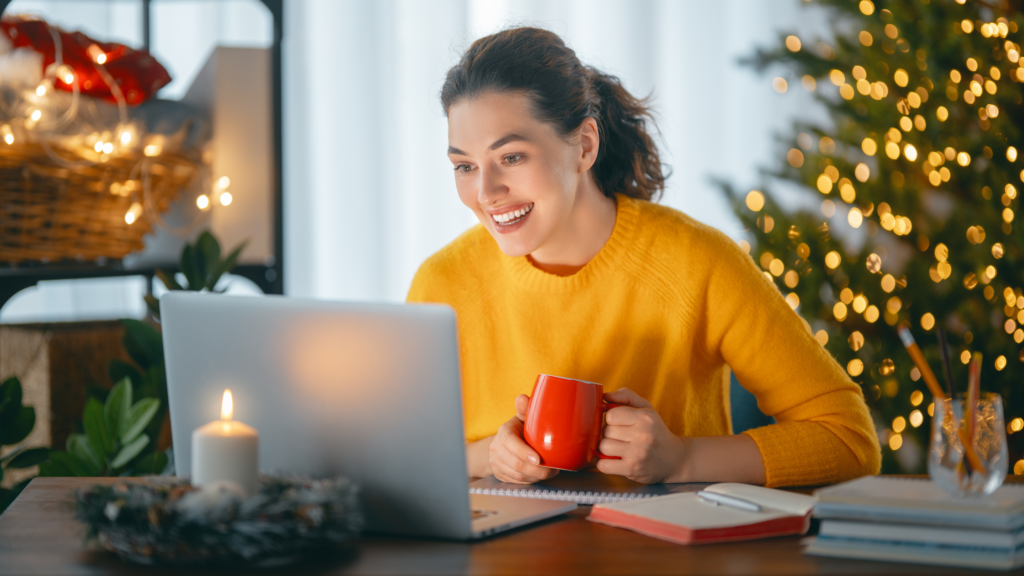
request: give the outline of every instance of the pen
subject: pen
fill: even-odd
[[[715,505],[723,505],[737,509],[755,512],[760,512],[762,509],[760,505],[739,498],[706,491],[700,491],[696,493],[698,497]]]

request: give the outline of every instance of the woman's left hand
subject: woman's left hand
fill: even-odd
[[[599,459],[596,466],[602,473],[620,475],[642,483],[668,482],[681,473],[686,452],[684,440],[671,432],[649,402],[626,387],[604,395],[608,402],[625,405],[610,409],[607,413],[603,437],[599,446],[600,453],[607,456],[617,456],[622,459]]]

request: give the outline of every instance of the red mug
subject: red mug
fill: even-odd
[[[605,402],[603,398],[603,385],[591,382],[542,374],[537,377],[532,393],[524,427],[524,440],[540,455],[540,465],[563,470],[576,471],[588,465],[595,457],[616,459],[619,457],[605,456],[598,452],[604,413],[609,409],[620,405]]]

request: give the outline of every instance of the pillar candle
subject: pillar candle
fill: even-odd
[[[243,423],[232,420],[233,410],[233,402],[230,390],[225,390],[222,406],[222,420],[214,421],[194,430],[192,437],[192,485],[198,487],[208,486],[221,481],[231,481],[238,484],[249,496],[258,492],[258,434],[255,429]]]

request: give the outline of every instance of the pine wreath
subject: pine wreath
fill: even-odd
[[[260,492],[247,498],[236,485],[229,483],[198,489],[185,480],[166,481],[150,479],[143,483],[120,483],[113,485],[96,485],[81,489],[76,497],[76,518],[87,526],[86,541],[98,541],[102,547],[119,555],[122,559],[136,563],[184,566],[240,564],[254,566],[285,565],[311,554],[344,549],[351,545],[363,525],[357,487],[345,478],[318,480],[294,477],[260,476]]]

